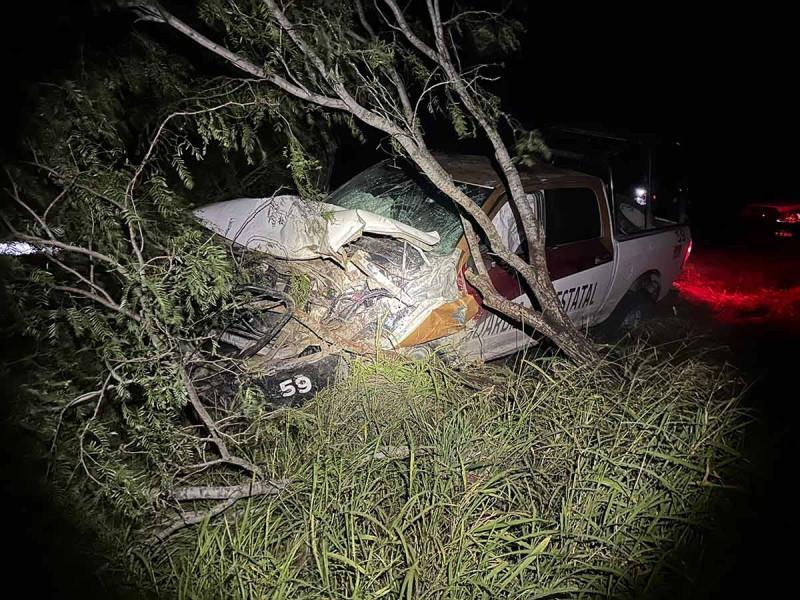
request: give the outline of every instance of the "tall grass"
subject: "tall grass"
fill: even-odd
[[[293,480],[289,490],[278,497],[251,500],[194,530],[187,530],[148,560],[148,575],[161,594],[186,598],[520,598],[638,597],[658,590],[671,568],[680,567],[683,547],[697,547],[715,494],[724,493],[738,456],[736,448],[744,420],[736,400],[741,387],[733,374],[696,360],[667,360],[651,349],[636,348],[617,357],[620,378],[555,359],[522,359],[514,369],[500,367],[457,373],[438,363],[354,362],[348,379],[303,408],[265,416],[260,426],[272,428],[260,452],[275,476]]]

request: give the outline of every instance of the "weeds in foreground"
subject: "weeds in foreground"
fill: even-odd
[[[738,456],[736,448],[745,420],[736,400],[742,386],[732,373],[697,360],[665,361],[656,351],[639,348],[617,358],[624,380],[555,359],[524,359],[515,369],[487,368],[479,375],[495,384],[478,389],[469,383],[470,374],[452,372],[440,363],[354,362],[349,379],[319,395],[310,405],[265,417],[276,433],[268,452],[274,476],[293,480],[289,490],[277,497],[251,500],[196,529],[186,531],[148,559],[147,576],[159,592],[184,598],[511,598],[637,596],[656,590],[684,547],[696,546],[715,494],[726,493]]]

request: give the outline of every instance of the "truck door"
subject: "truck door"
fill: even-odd
[[[562,305],[572,320],[583,327],[595,324],[611,285],[613,274],[613,249],[610,220],[603,190],[589,187],[560,187],[545,190],[545,224],[547,263],[551,278]]]
[[[579,325],[593,325],[608,292],[613,272],[613,254],[610,219],[602,187],[595,190],[589,187],[564,188],[542,190],[527,196],[528,201],[540,205],[544,202],[547,262],[556,291],[569,316]],[[461,350],[487,361],[523,348],[533,340],[512,321],[491,312],[486,312]],[[518,274],[493,257],[488,248],[482,245],[482,258],[497,291],[505,297],[526,306],[534,305],[536,301],[527,294]],[[527,256],[527,246],[518,231],[517,216],[504,197],[491,215],[505,246],[520,256]]]

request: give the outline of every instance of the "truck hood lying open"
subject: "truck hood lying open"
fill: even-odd
[[[457,270],[461,252],[458,248],[445,256],[431,251],[439,241],[438,232],[425,232],[395,220],[361,209],[348,209],[320,202],[304,200],[296,196],[276,196],[271,198],[244,198],[209,205],[196,210],[195,214],[206,227],[235,244],[265,253],[265,266],[282,275],[277,279],[287,282],[298,275],[307,277],[311,289],[306,310],[322,322],[341,329],[353,341],[376,343],[387,349],[416,344],[448,335],[462,328],[478,311],[476,302],[461,289]]]
[[[306,201],[297,196],[281,195],[268,198],[244,198],[212,204],[196,210],[195,215],[211,230],[247,248],[262,251],[279,258],[294,260],[304,260],[323,257],[337,259],[343,246],[357,239],[364,233],[379,234],[406,241],[428,251],[439,242],[439,234],[435,232],[424,232],[395,220],[362,209],[346,209],[335,205],[314,201]]]

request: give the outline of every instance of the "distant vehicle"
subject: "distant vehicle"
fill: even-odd
[[[200,208],[194,214],[210,229],[240,247],[260,252],[263,259],[265,297],[284,298],[280,306],[262,302],[262,309],[240,312],[241,320],[223,332],[222,340],[261,360],[260,368],[268,371],[262,385],[269,400],[294,401],[311,394],[331,380],[338,364],[332,336],[353,344],[376,345],[412,356],[422,356],[436,349],[456,354],[463,360],[491,360],[512,354],[536,342],[534,332],[520,330],[516,324],[484,307],[480,294],[465,281],[464,272],[471,260],[483,260],[497,290],[507,298],[524,305],[535,304],[519,279],[484,246],[480,257],[471,257],[455,205],[412,166],[402,161],[385,160],[354,177],[320,203],[291,196],[232,200]],[[575,323],[584,328],[605,322],[616,329],[637,326],[649,305],[665,297],[691,251],[689,227],[661,219],[647,229],[632,205],[627,214],[611,210],[604,185],[600,178],[546,164],[520,170],[529,200],[544,215],[548,268],[561,304]],[[470,198],[491,217],[507,247],[523,257],[526,253],[516,214],[509,202],[501,179],[487,158],[461,155],[439,155],[438,160]],[[309,317],[329,333],[316,332],[308,324]]]
[[[749,240],[762,241],[785,240],[800,240],[800,203],[757,203],[746,205],[741,214],[745,229],[744,233]]]

